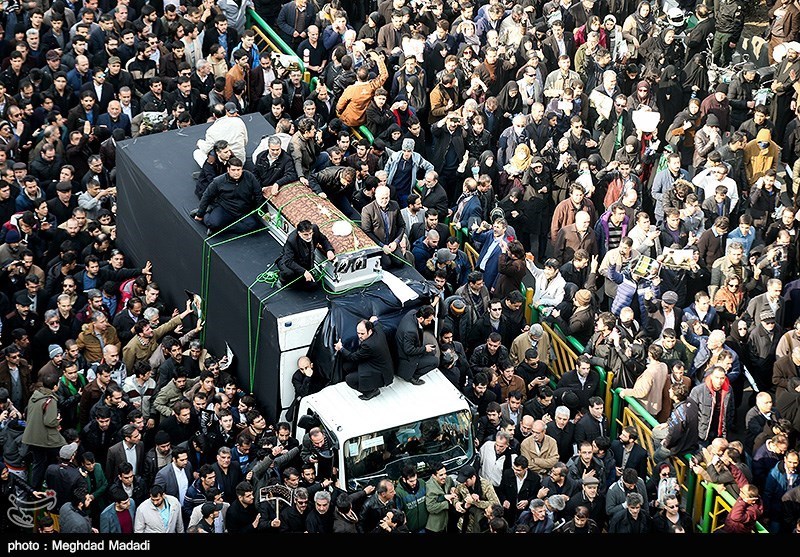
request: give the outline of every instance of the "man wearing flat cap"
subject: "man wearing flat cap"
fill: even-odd
[[[683,320],[683,310],[676,305],[679,300],[678,294],[670,290],[663,293],[660,300],[654,298],[652,290],[648,289],[644,295],[645,306],[647,309],[649,316],[660,324],[660,331],[670,327],[674,330],[680,327]]]

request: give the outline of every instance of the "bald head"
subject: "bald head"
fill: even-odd
[[[584,211],[578,211],[575,216],[575,221],[576,227],[579,232],[586,232],[589,227],[591,219],[588,213]]]
[[[388,206],[390,198],[390,191],[389,187],[385,186],[378,186],[375,191],[375,198],[376,202],[380,207],[385,209]]]

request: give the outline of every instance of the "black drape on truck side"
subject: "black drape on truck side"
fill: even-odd
[[[392,271],[417,293],[420,297],[403,305],[385,284],[377,283],[369,288],[344,295],[330,297],[330,308],[326,317],[319,327],[309,351],[310,356],[316,367],[330,382],[335,383],[342,381],[341,359],[335,357],[334,345],[340,338],[348,349],[357,349],[358,339],[355,333],[358,322],[374,315],[380,317],[379,321],[387,337],[396,366],[396,346],[394,339],[396,328],[401,318],[409,311],[429,301],[431,294],[431,286],[411,267]]]

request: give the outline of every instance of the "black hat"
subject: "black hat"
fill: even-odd
[[[72,191],[72,186],[71,182],[63,181],[57,183],[56,188],[57,191],[62,192]]]
[[[222,510],[223,506],[221,503],[206,502],[202,504],[201,513],[204,518],[210,516],[213,512]]]
[[[31,306],[32,302],[26,293],[20,293],[15,299],[15,303],[19,305],[26,306]]]
[[[473,476],[477,475],[475,468],[469,465],[468,465],[461,468],[458,473],[457,479],[459,483],[463,483]]]

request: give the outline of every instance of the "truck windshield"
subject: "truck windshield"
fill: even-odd
[[[472,460],[474,447],[470,411],[464,410],[364,435],[351,439],[344,443],[346,473],[349,489],[356,489],[377,478],[386,477],[398,479],[404,465],[413,464],[421,477],[431,473],[433,463],[443,462],[449,471]]]

